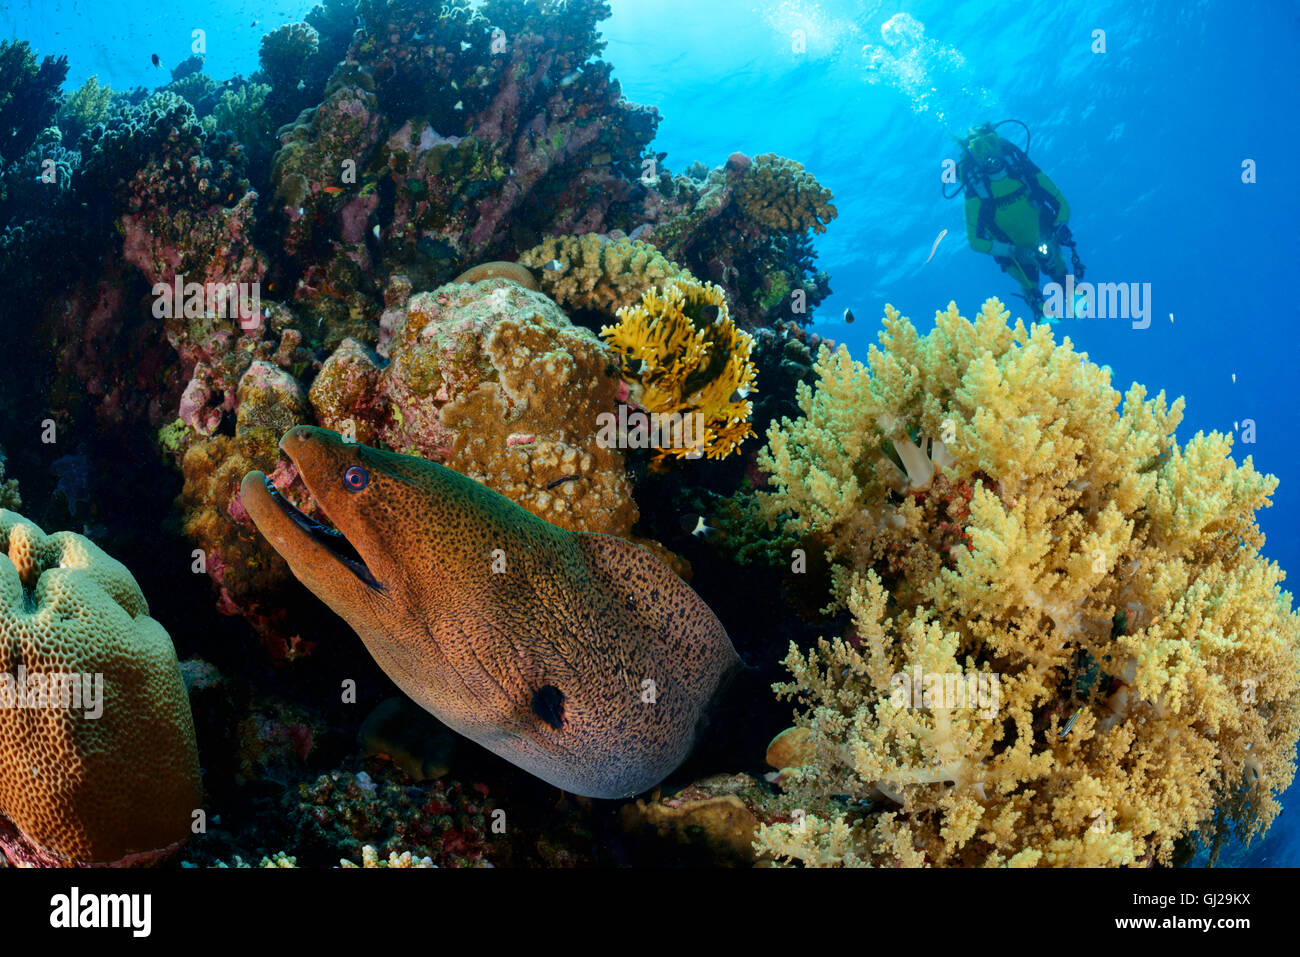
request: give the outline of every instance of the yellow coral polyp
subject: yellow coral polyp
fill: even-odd
[[[696,457],[723,458],[732,453],[754,432],[751,424],[752,404],[747,397],[757,391],[755,368],[750,358],[753,340],[730,319],[722,288],[684,275],[645,292],[638,304],[618,310],[618,324],[602,328],[601,334],[621,357],[623,378],[630,384],[639,404],[648,412],[668,416],[700,414],[703,422],[703,435],[690,444],[656,448],[655,459]]]
[[[852,612],[856,633],[786,657],[792,680],[775,690],[797,702],[801,766],[782,774],[783,784],[810,797],[849,793],[876,801],[870,813],[847,804],[842,815],[762,829],[756,846],[775,858],[812,864],[1076,866],[1170,863],[1180,841],[1195,835],[1216,848],[1231,829],[1246,837],[1265,830],[1280,810],[1276,798],[1293,780],[1300,725],[1300,622],[1278,566],[1264,559],[1254,512],[1267,505],[1278,481],[1231,459],[1231,436],[1199,433],[1181,446],[1174,437],[1183,407],[1134,384],[1122,398],[1104,372],[1043,326],[1010,325],[1003,304],[991,298],[971,322],[950,305],[925,337],[891,307],[866,366],[824,348],[817,363],[818,385],[799,389],[800,418],[773,424],[760,459],[776,491],[759,495],[768,520],[830,545],[835,604]],[[894,697],[899,674],[997,678],[993,718],[977,708]]]

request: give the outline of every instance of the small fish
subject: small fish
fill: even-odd
[[[258,26],[260,22],[260,21],[255,19],[251,22],[250,27],[250,28]]]
[[[1231,377],[1234,384],[1236,383],[1236,378],[1237,378],[1235,373],[1233,373]]]
[[[1062,740],[1069,735],[1082,712],[1083,708],[1080,707],[1069,717],[1058,733],[1058,739]]]
[[[155,53],[151,56],[152,64],[156,67],[161,67],[161,63],[159,55]]]
[[[575,70],[561,79],[559,83],[560,88],[565,88],[571,85],[582,76],[581,70]]]
[[[324,193],[332,195],[336,195],[343,192],[342,187],[331,185],[323,188]]]
[[[472,44],[462,40],[460,45],[462,52],[464,52],[472,48]]]
[[[381,238],[381,228],[379,224],[376,224],[372,229],[372,234],[377,240]]]
[[[942,240],[948,233],[948,229],[944,227],[938,235],[932,245],[929,256],[926,261],[927,265],[932,260],[939,245]]]
[[[412,42],[420,42],[426,39],[426,36],[417,31],[412,34],[410,38]]]
[[[1169,317],[1172,324],[1174,321],[1174,314],[1171,312],[1169,315]]]
[[[300,79],[297,84],[296,89],[300,91],[305,89],[305,80]]]
[[[682,530],[693,536],[701,538],[707,541],[716,532],[715,528],[707,525],[702,515],[692,513],[682,517],[681,522]]]
[[[564,263],[557,259],[552,259],[543,265],[542,269],[549,272],[557,272],[566,268]]]
[[[730,397],[729,401],[734,404],[744,401],[751,393],[748,389],[742,387],[733,391]]]
[[[712,304],[706,304],[701,311],[701,315],[705,322],[712,323],[717,322],[721,314],[719,306]]]
[[[576,474],[571,474],[556,479],[548,483],[545,487],[548,491],[556,487],[567,482],[577,480],[580,476]]]
[[[453,108],[454,110],[459,111],[464,110],[463,101],[457,101]]]
[[[855,321],[855,317],[851,309],[845,308],[843,316],[843,321],[847,324],[851,324]]]

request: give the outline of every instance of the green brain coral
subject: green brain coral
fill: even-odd
[[[799,387],[800,418],[773,425],[759,463],[771,474],[775,491],[759,495],[768,518],[791,534],[822,543],[834,558],[834,600],[853,614],[853,629],[806,652],[792,646],[786,663],[794,679],[777,690],[797,703],[796,724],[809,731],[783,780],[796,795],[852,795],[875,803],[762,830],[757,845],[768,855],[809,864],[962,865],[1140,865],[1173,860],[1180,841],[1260,833],[1280,811],[1276,797],[1292,782],[1300,727],[1300,622],[1278,566],[1264,559],[1254,512],[1267,505],[1278,481],[1232,459],[1230,436],[1199,433],[1182,445],[1173,437],[1183,409],[1135,384],[1121,397],[1106,373],[1044,327],[1008,326],[1006,309],[991,298],[971,323],[951,304],[925,337],[891,307],[867,367],[823,349],[817,388]]]

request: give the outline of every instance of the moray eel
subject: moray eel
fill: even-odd
[[[403,692],[454,730],[557,787],[588,797],[625,798],[657,785],[689,755],[714,697],[741,662],[720,622],[687,584],[647,550],[612,535],[571,533],[540,519],[491,489],[440,464],[360,445],[322,428],[296,426],[280,442],[332,529],[304,515],[275,492],[261,472],[249,472],[241,486],[242,503],[255,524],[287,562],[296,577],[355,629],[376,661]]]

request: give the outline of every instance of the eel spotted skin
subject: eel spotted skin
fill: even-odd
[[[280,442],[332,529],[306,517],[272,490],[261,472],[246,475],[240,493],[247,513],[304,584],[355,629],[376,661],[402,691],[450,727],[553,785],[580,795],[613,798],[635,795],[659,783],[689,755],[713,699],[740,661],[722,625],[694,591],[649,551],[615,536],[569,532],[540,519],[500,494],[442,465],[349,442],[327,429],[297,425]]]

